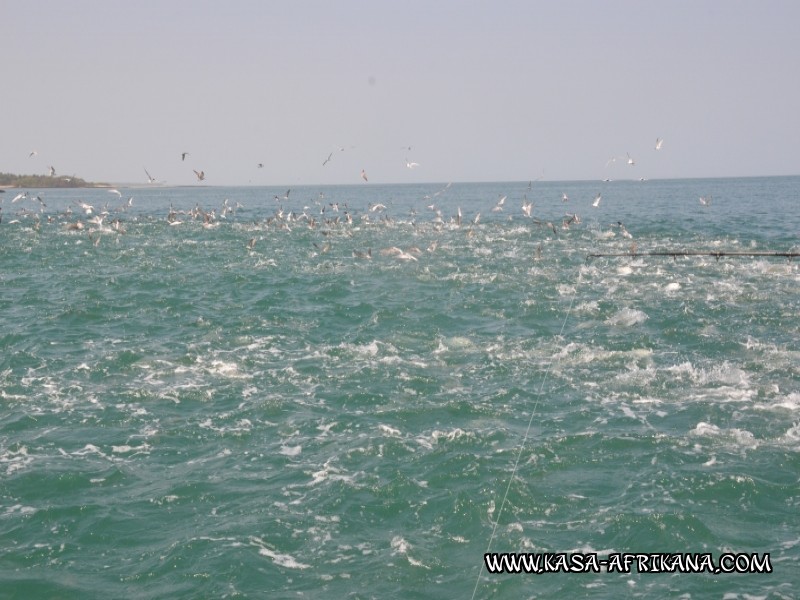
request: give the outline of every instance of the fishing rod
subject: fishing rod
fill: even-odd
[[[751,251],[696,251],[688,250],[666,251],[637,252],[635,249],[628,252],[602,253],[591,253],[587,255],[586,261],[589,262],[592,258],[611,257],[634,257],[639,256],[662,257],[670,257],[674,258],[690,256],[702,256],[713,257],[717,260],[724,257],[781,257],[790,260],[800,257],[800,252]]]

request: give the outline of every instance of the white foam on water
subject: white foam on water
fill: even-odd
[[[136,454],[150,454],[150,445],[145,443],[138,447],[129,445],[111,446],[112,453],[121,454],[127,454],[131,453]]]
[[[747,373],[741,368],[732,365],[726,361],[722,363],[714,366],[709,370],[701,370],[698,374],[698,383],[702,384],[715,383],[727,384],[727,385],[746,388],[750,386],[750,379]]]
[[[170,504],[175,502],[181,498],[175,494],[170,494],[164,496],[160,498],[153,498],[149,500],[153,504],[161,506],[165,504]]]
[[[598,301],[588,301],[576,304],[572,311],[577,315],[590,315],[597,314],[600,309]]]
[[[694,376],[696,372],[691,362],[686,361],[677,365],[673,365],[664,369],[665,371],[680,375],[681,374],[687,374],[691,376]]]
[[[34,457],[28,454],[28,450],[26,446],[20,446],[17,450],[7,450],[0,454],[0,465],[6,465],[6,474],[10,475],[15,472],[22,469],[34,461]]]
[[[796,412],[800,411],[800,392],[793,392],[783,396],[757,404],[756,408],[767,411],[782,411]],[[778,394],[779,390],[776,385],[772,390],[773,393]]]
[[[30,506],[26,506],[19,504],[17,504],[12,506],[6,507],[3,516],[21,516],[32,515],[39,511],[35,508]]]
[[[460,428],[455,428],[447,431],[441,430],[434,430],[430,435],[431,439],[438,444],[440,440],[451,442],[462,437],[474,437],[474,434],[470,432],[469,433]]]
[[[800,422],[793,424],[778,440],[779,444],[792,448],[796,451],[800,450]]]
[[[306,485],[315,486],[325,482],[330,482],[341,481],[352,485],[355,481],[355,476],[351,474],[347,474],[345,470],[334,466],[330,463],[332,459],[325,462],[322,468],[311,473],[312,480]]]
[[[391,437],[401,437],[402,433],[400,430],[384,424],[379,424],[378,429],[385,435]]]
[[[110,456],[103,452],[96,446],[92,444],[86,444],[82,449],[69,453],[73,456],[80,456],[97,455],[101,457],[110,460],[114,460]]]
[[[565,297],[571,297],[575,294],[576,290],[576,286],[567,284],[560,284],[556,286],[556,290],[560,296]]]
[[[420,561],[408,555],[412,547],[402,536],[394,536],[390,542],[390,546],[392,550],[392,555],[403,555],[411,565],[428,569],[426,565]]]
[[[688,435],[705,438],[709,438],[719,443],[724,447],[731,449],[744,450],[751,450],[755,449],[760,445],[759,442],[752,433],[746,430],[736,428],[724,429],[712,424],[700,421]]]
[[[648,318],[647,314],[637,309],[622,309],[607,319],[606,324],[618,327],[631,327],[645,322]]]
[[[270,558],[273,562],[279,566],[292,569],[309,569],[311,565],[300,562],[294,557],[288,554],[278,552],[268,547],[262,539],[252,536],[249,539],[252,545],[257,546],[259,555]]]
[[[419,435],[413,440],[418,444],[427,450],[431,450],[441,443],[454,441],[463,437],[474,438],[474,433],[470,432],[466,432],[460,428],[455,428],[451,430],[434,430],[428,434]]]
[[[350,351],[357,355],[369,357],[375,357],[379,352],[378,340],[374,340],[367,344],[362,344],[360,345],[348,343],[342,343],[337,347]]]
[[[282,445],[279,450],[280,454],[285,456],[292,457],[299,456],[302,451],[302,445],[298,445],[292,446]]]
[[[238,366],[235,362],[227,362],[219,360],[212,360],[210,364],[205,367],[206,371],[211,374],[229,378],[243,378],[248,376],[239,373]]]

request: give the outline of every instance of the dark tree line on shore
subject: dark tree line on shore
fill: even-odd
[[[7,187],[32,188],[70,188],[93,187],[101,185],[96,183],[88,182],[81,178],[74,176],[25,175],[19,175],[7,173],[0,173],[0,186]]]

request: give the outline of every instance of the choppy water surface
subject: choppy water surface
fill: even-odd
[[[654,258],[643,254],[660,250],[798,251],[800,178],[643,182],[515,183],[297,188],[291,191],[262,188],[159,188],[108,190],[30,190],[30,198],[12,202],[18,189],[1,194],[0,261],[0,598],[454,598],[579,597],[790,598],[800,596],[800,377],[800,274],[797,261],[769,258]],[[490,575],[482,564],[486,552],[769,552],[772,574],[609,574]],[[628,257],[585,259],[589,253],[636,251]],[[89,222],[108,205],[102,224]],[[531,218],[520,208],[532,200]],[[576,212],[580,222],[562,226]]]

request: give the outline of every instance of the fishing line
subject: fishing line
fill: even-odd
[[[555,354],[549,361],[540,385],[523,438],[520,444],[514,464],[494,523],[486,551],[487,554],[491,548],[507,499],[510,489],[516,473],[532,427],[532,423],[537,411],[539,402],[545,385],[555,360]],[[559,331],[556,337],[561,338],[572,310],[575,298],[577,295],[583,273],[583,266],[580,266],[578,274],[578,278],[566,312]],[[471,598],[474,600],[480,581],[482,569],[482,565],[479,569],[478,574]]]
[[[718,260],[722,257],[782,257],[791,260],[800,256],[797,251],[781,252],[754,252],[689,251],[684,250],[680,251],[647,252],[643,253],[630,252],[624,253],[591,253],[587,255],[584,265],[579,269],[578,278],[559,332],[556,337],[561,337],[564,331],[580,286],[584,267],[594,258],[610,258],[643,256],[660,257],[667,257],[706,256],[714,257]],[[555,360],[555,355],[548,364],[541,382],[526,430],[522,440],[495,520],[487,547],[486,554],[490,550],[515,476],[532,427],[532,423],[535,416],[542,393]],[[479,586],[483,565],[480,566],[471,598],[474,600]]]

